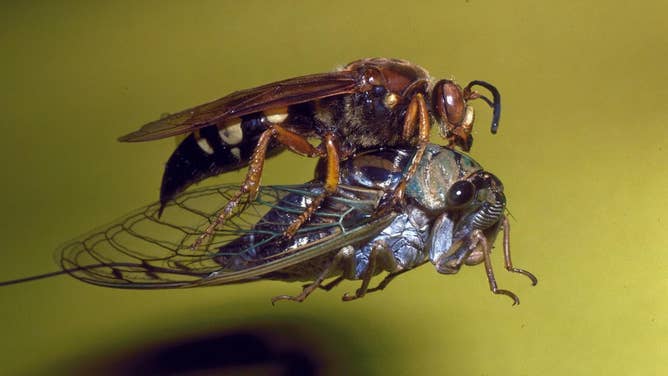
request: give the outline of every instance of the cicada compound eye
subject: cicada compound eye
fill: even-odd
[[[459,207],[464,205],[470,202],[474,198],[476,191],[476,187],[470,181],[466,180],[462,180],[457,182],[453,184],[451,188],[448,190],[447,197],[448,204],[453,207]]]

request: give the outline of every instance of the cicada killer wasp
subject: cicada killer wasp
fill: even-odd
[[[121,137],[124,142],[149,141],[182,134],[188,134],[168,160],[161,185],[160,200],[163,205],[190,185],[214,175],[248,166],[248,173],[238,193],[233,196],[201,240],[211,235],[215,228],[229,217],[244,195],[253,198],[257,194],[265,159],[287,148],[297,153],[326,160],[325,193],[311,204],[286,232],[288,238],[308,219],[327,195],[335,192],[339,179],[339,163],[361,150],[380,147],[417,146],[417,152],[392,201],[396,203],[402,197],[406,182],[413,174],[429,140],[432,118],[439,124],[440,135],[451,145],[468,151],[472,144],[473,108],[468,105],[468,101],[481,98],[493,108],[492,133],[496,133],[500,115],[500,95],[495,87],[485,81],[472,81],[463,88],[452,80],[435,80],[421,67],[404,60],[381,58],[368,58],[355,61],[336,71],[293,78],[235,92],[218,100],[176,113],[145,125],[139,130]],[[472,90],[477,85],[491,91],[492,100]],[[311,138],[322,140],[318,147],[308,142]]]

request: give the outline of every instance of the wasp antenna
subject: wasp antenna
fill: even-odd
[[[487,98],[483,96],[478,96],[487,102],[489,106],[493,108],[493,117],[491,127],[491,131],[493,134],[497,133],[500,117],[501,107],[501,103],[500,94],[496,87],[491,84],[487,82],[475,80],[470,82],[467,86],[465,90],[466,91],[470,90],[475,85],[481,86],[488,90],[492,93],[493,98],[492,102]]]
[[[478,94],[478,95],[477,99],[481,99],[485,101],[490,107],[494,107],[494,105],[493,101],[486,97],[486,96]]]

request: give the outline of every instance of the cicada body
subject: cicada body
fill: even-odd
[[[468,156],[451,149],[429,144],[406,188],[406,205],[398,210],[380,210],[400,183],[415,154],[415,149],[385,149],[363,153],[340,164],[341,180],[335,193],[327,197],[304,225],[291,237],[284,237],[285,229],[325,190],[320,179],[301,185],[263,187],[252,201],[242,203],[245,210],[238,210],[203,243],[193,248],[193,243],[216,217],[216,212],[239,187],[231,185],[215,186],[182,193],[164,207],[158,202],[126,215],[109,226],[68,243],[59,251],[61,266],[65,272],[85,282],[109,287],[126,288],[167,288],[209,286],[253,281],[263,279],[310,282],[299,295],[273,298],[301,301],[318,287],[330,288],[343,279],[362,280],[362,287],[353,295],[344,295],[346,301],[363,296],[366,292],[381,289],[395,276],[430,261],[440,273],[455,274],[462,265],[484,262],[492,291],[508,295],[518,302],[515,294],[497,288],[489,257],[494,240],[502,228],[507,237],[508,224],[504,214],[505,199],[501,182]],[[512,267],[507,238],[503,242],[507,269],[527,275],[535,284],[536,278],[528,272]],[[384,271],[389,272],[388,277],[375,289],[368,289],[370,278]],[[337,278],[327,286],[323,284],[328,278]]]

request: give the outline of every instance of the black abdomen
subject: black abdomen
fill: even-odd
[[[226,172],[242,168],[248,165],[249,160],[257,144],[259,137],[266,128],[263,115],[246,116],[239,122],[225,125],[224,127],[208,126],[192,133],[180,143],[167,162],[163,176],[160,194],[160,201],[163,206],[170,200],[190,186],[207,178]],[[267,153],[267,157],[278,154],[284,149],[277,141],[271,141]]]

